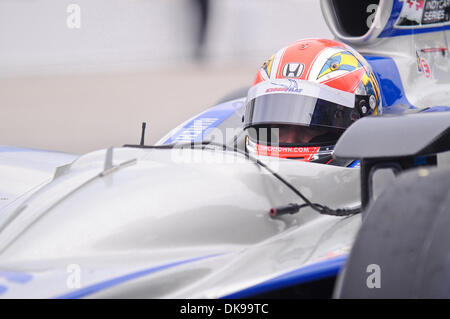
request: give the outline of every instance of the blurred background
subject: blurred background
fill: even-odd
[[[8,145],[80,153],[107,147],[139,142],[141,122],[147,121],[147,144],[151,144],[181,122],[213,105],[225,95],[236,89],[250,86],[259,66],[277,50],[295,40],[307,37],[332,37],[322,17],[318,0],[53,0],[0,0],[0,145]]]

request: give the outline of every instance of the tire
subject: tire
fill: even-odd
[[[219,104],[230,101],[236,99],[246,97],[249,89],[249,87],[243,87],[232,91],[220,99],[217,103],[218,104]]]
[[[364,220],[346,264],[338,278],[334,293],[335,298],[450,298],[450,169],[435,169],[418,169],[404,173],[368,207]],[[373,264],[379,265],[379,288],[373,286],[374,275]]]

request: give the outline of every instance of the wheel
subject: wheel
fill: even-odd
[[[335,298],[450,298],[450,169],[426,169],[422,168],[404,173],[368,207],[363,223],[345,266],[338,278],[334,293]]]

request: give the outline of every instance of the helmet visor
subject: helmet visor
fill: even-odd
[[[279,125],[298,125],[314,127],[330,128],[344,130],[359,118],[358,113],[354,108],[316,97],[297,94],[281,94],[268,94],[258,96],[248,101],[244,118],[244,129],[253,126],[278,124]]]

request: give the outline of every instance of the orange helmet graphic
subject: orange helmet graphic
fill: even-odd
[[[246,145],[248,150],[257,154],[325,163],[333,163],[332,154],[335,143],[344,130],[359,118],[369,115],[378,115],[382,113],[381,99],[378,83],[367,61],[355,50],[343,43],[325,39],[305,39],[293,43],[281,49],[262,65],[255,78],[253,85],[248,92],[244,122],[244,129],[248,131]]]

